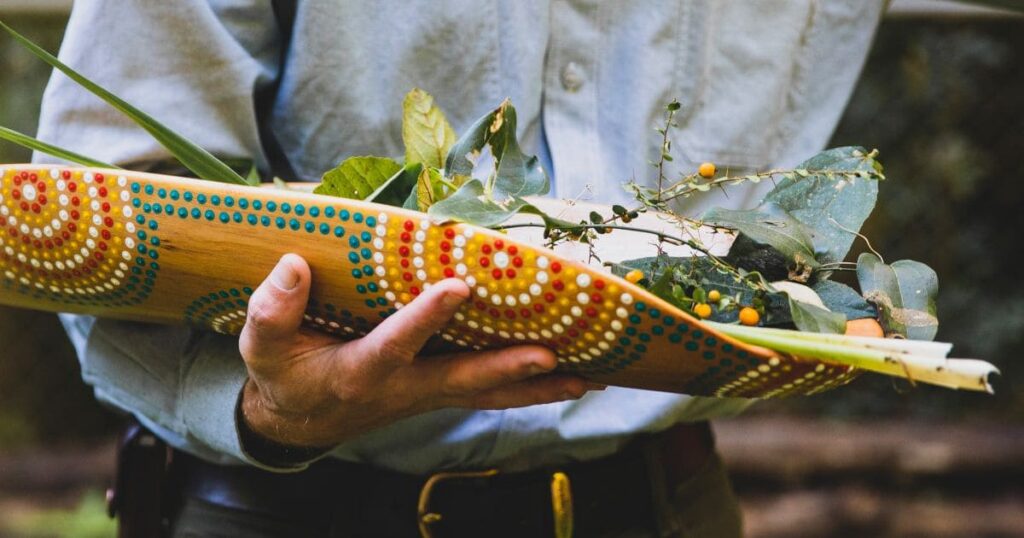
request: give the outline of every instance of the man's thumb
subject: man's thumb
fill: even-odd
[[[307,263],[299,256],[292,254],[285,254],[280,260],[270,274],[254,292],[249,302],[246,322],[241,335],[240,345],[243,356],[249,359],[259,355],[274,354],[274,348],[286,347],[299,329],[308,300],[310,285],[310,271]]]

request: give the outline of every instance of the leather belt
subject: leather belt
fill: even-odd
[[[603,534],[654,521],[648,450],[655,449],[669,487],[691,477],[713,452],[713,441],[707,422],[675,426],[665,432],[637,440],[618,453],[600,459],[523,472],[505,473],[494,470],[441,472],[431,476],[411,475],[328,458],[314,463],[304,472],[276,474],[250,467],[214,465],[175,451],[170,469],[181,489],[181,494],[219,506],[295,520],[324,530],[324,535],[355,536],[569,536],[586,536]]]

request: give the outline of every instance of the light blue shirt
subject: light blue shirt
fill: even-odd
[[[258,135],[261,121],[271,129],[300,178],[311,181],[349,155],[401,155],[400,102],[412,86],[432,92],[458,132],[507,96],[517,105],[524,149],[541,156],[553,178],[556,196],[610,203],[629,200],[619,185],[626,180],[650,181],[660,141],[655,129],[669,100],[681,100],[671,173],[709,160],[733,171],[792,165],[824,147],[849,97],[882,12],[883,0],[665,1],[644,2],[451,0],[362,2],[315,0],[299,2],[293,42],[283,61],[281,36],[267,0],[92,0],[75,4],[60,56],[66,62],[218,155],[253,158],[267,166]],[[677,423],[733,415],[749,405],[747,400],[702,398],[613,387],[575,401],[498,411],[446,409],[406,419],[337,447],[331,455],[408,472],[473,467],[521,468],[607,455],[638,433],[658,431]],[[254,463],[239,446],[234,410],[246,375],[235,339],[192,330],[66,315],[62,317],[82,362],[83,375],[101,400],[135,415],[175,446],[213,461]],[[95,158],[128,165],[167,160],[169,155],[145,133],[62,76],[54,76],[45,93],[39,137]],[[711,205],[746,206],[757,202],[763,189],[710,194],[682,210],[695,211]],[[280,76],[282,86],[270,114],[261,117],[253,98]]]

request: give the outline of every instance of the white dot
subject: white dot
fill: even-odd
[[[388,214],[383,212],[378,215],[378,221],[381,223],[386,223],[388,220]]]
[[[571,325],[572,323],[572,318],[568,315],[563,315],[561,318],[561,322],[566,325]]]
[[[419,255],[423,253],[424,248],[422,243],[414,243],[412,249],[415,254]]]
[[[422,257],[418,256],[417,256],[413,258],[413,265],[417,268],[422,268],[424,265],[424,261]]]
[[[477,293],[480,297],[484,298],[488,296],[488,291],[485,287],[481,287],[477,289]]]
[[[619,306],[616,310],[616,315],[621,318],[625,318],[628,317],[628,311],[624,308]]]
[[[590,302],[590,298],[588,294],[584,292],[580,292],[577,296],[577,302],[580,304],[587,304]]]
[[[495,253],[493,257],[494,264],[499,268],[503,269],[507,267],[510,260],[508,254],[502,251],[498,251],[500,252]]]
[[[604,338],[607,340],[611,341],[615,340],[616,336],[615,333],[614,333],[610,331],[606,331],[604,334]]]
[[[536,261],[537,267],[542,268],[540,269],[545,269],[547,268],[549,264],[549,259],[544,256],[539,256]]]
[[[580,273],[576,279],[577,285],[582,288],[585,288],[589,286],[591,282],[591,278],[589,274],[585,273]]]
[[[424,231],[417,231],[415,235],[415,239],[417,242],[421,242],[425,241],[426,236]],[[428,222],[426,221],[422,221],[423,223]]]
[[[375,269],[375,273],[378,277],[382,277],[385,276],[386,272],[385,268],[382,266],[377,266]]]
[[[621,303],[628,305],[633,303],[633,298],[631,294],[627,293],[623,293],[620,298]]]
[[[505,298],[505,302],[508,306],[512,307],[517,305],[517,299],[512,295],[507,295]]]
[[[126,202],[129,200],[130,196],[128,192],[129,191],[122,191],[119,196],[121,200],[121,201]]]
[[[611,328],[616,331],[621,331],[623,327],[622,323],[618,320],[612,320],[610,324]]]
[[[564,327],[560,324],[557,323],[553,324],[551,328],[556,334],[560,334],[564,332]]]
[[[380,252],[375,252],[373,255],[373,259],[375,263],[380,264],[384,262],[384,255]]]
[[[386,236],[387,231],[386,227],[382,225],[378,225],[375,230],[377,235],[380,237],[382,237]]]
[[[491,296],[491,302],[495,305],[497,306],[502,304],[502,299],[500,295],[496,294],[495,294]]]
[[[466,277],[465,281],[468,286],[475,286],[477,283],[477,279],[473,276],[471,275]]]
[[[525,293],[521,293],[519,296],[519,302],[525,305],[526,305],[530,304],[531,300],[531,298],[529,294]]]
[[[27,184],[23,186],[22,193],[25,200],[30,202],[35,200],[38,193],[35,187],[31,184]]]
[[[460,263],[456,265],[455,270],[456,274],[457,274],[461,276],[466,274],[467,270],[467,268],[465,264]]]
[[[379,282],[380,287],[383,289],[388,289],[389,287],[389,282],[385,279],[381,279]]]
[[[55,180],[59,178],[59,170],[55,168],[51,168],[49,171],[50,178]]]
[[[424,219],[419,222],[419,225],[422,230],[428,230],[431,225],[429,220],[428,219]]]
[[[452,250],[452,255],[455,260],[459,260],[463,259],[464,255],[464,252],[462,248],[456,248]]]
[[[127,178],[123,176],[119,176],[117,180],[117,184],[122,187],[124,187],[125,186],[127,182]]]
[[[529,286],[529,291],[532,295],[537,296],[538,296],[542,293],[542,289],[540,285],[535,283],[534,283]]]
[[[578,317],[579,317],[583,314],[582,309],[578,306],[575,305],[570,308],[570,312],[573,316]]]
[[[509,339],[511,335],[506,331],[502,330],[501,330],[497,332],[499,336],[504,339]]]
[[[549,339],[553,337],[553,335],[551,331],[547,329],[541,329],[541,335],[545,338]]]
[[[385,294],[385,298],[390,302],[394,302],[396,300],[396,296],[393,292],[389,291],[388,290]]]
[[[465,237],[461,236],[456,236],[453,240],[455,246],[458,247],[464,247],[466,243],[466,241]]]
[[[128,233],[133,233],[136,231],[136,227],[134,223],[130,222],[129,222],[125,224],[125,228]]]
[[[541,284],[545,284],[548,282],[549,278],[548,274],[544,271],[539,271],[535,276],[535,280]]]
[[[425,271],[421,269],[417,271],[416,276],[419,280],[423,281],[427,281],[427,276]]]

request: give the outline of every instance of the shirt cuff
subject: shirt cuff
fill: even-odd
[[[208,334],[199,347],[195,359],[186,374],[182,389],[180,407],[182,418],[190,436],[218,452],[229,455],[239,460],[262,469],[274,472],[294,472],[304,470],[309,464],[325,455],[330,449],[287,451],[283,458],[269,453],[262,458],[264,446],[253,442],[254,433],[242,424],[239,406],[243,387],[248,377],[244,362],[239,353],[237,338],[212,334]]]

